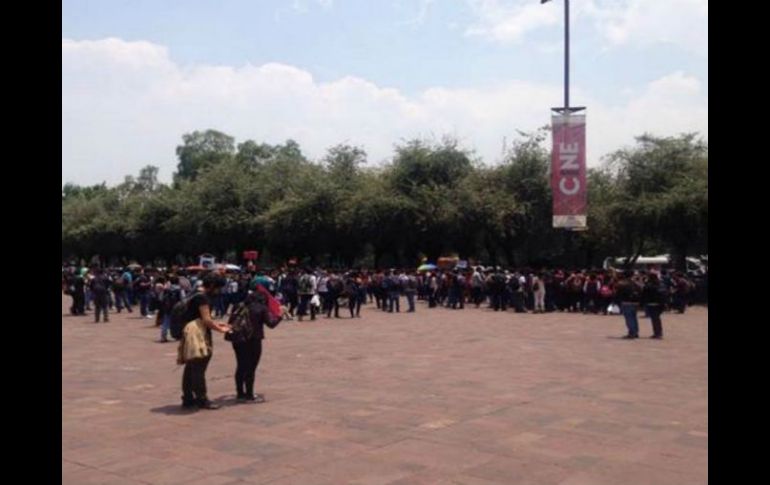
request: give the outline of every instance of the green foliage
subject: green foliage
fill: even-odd
[[[546,130],[520,136],[498,166],[486,166],[449,138],[437,144],[415,139],[396,145],[391,163],[376,167],[369,166],[365,150],[348,144],[333,145],[317,163],[307,159],[295,141],[274,145],[248,140],[236,146],[232,137],[214,130],[183,135],[183,144],[177,148],[179,164],[172,188],[158,182],[158,168],[148,166],[115,187],[65,185],[62,189],[62,258],[99,256],[105,259],[150,261],[159,257],[171,262],[180,255],[240,253],[243,249],[256,249],[279,262],[295,256],[319,264],[352,264],[364,260],[380,263],[414,265],[422,254],[432,260],[449,253],[490,263],[518,265],[561,264],[598,265],[606,255],[636,254],[649,250],[669,250],[682,257],[690,251],[707,251],[708,205],[708,147],[692,134],[669,138],[640,137],[635,147],[614,152],[603,167],[588,170],[589,231],[569,235],[551,228],[550,161]]]

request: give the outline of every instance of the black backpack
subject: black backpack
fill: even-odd
[[[242,302],[231,314],[228,323],[231,326],[232,330],[224,335],[225,340],[235,343],[240,343],[248,341],[253,336],[253,328],[250,321],[250,314],[248,306]]]
[[[161,303],[162,309],[166,312],[171,312],[176,304],[182,300],[181,292],[181,288],[169,288],[164,290]]]
[[[520,288],[520,282],[518,277],[514,276],[512,276],[509,281],[508,285],[511,291],[514,292],[518,292]]]
[[[188,309],[188,304],[192,297],[179,300],[172,308],[170,314],[170,333],[172,337],[177,340],[181,339],[183,335],[183,331],[185,326],[188,322],[185,317]]]
[[[109,288],[108,285],[108,281],[105,277],[101,276],[97,276],[93,281],[92,286],[91,284],[91,289],[94,293],[98,295],[102,295],[106,294]]]
[[[299,280],[298,286],[299,290],[302,294],[308,294],[312,292],[312,281],[310,275],[306,274],[301,276]]]

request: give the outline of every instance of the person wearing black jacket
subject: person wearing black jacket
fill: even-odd
[[[646,311],[651,320],[653,329],[653,335],[649,338],[656,339],[662,339],[663,335],[661,316],[666,297],[665,290],[656,273],[651,273],[648,277],[643,288],[641,298],[641,303],[645,305]]]
[[[75,274],[72,279],[71,286],[73,290],[72,297],[73,295],[73,305],[71,311],[72,314],[77,315],[85,315],[85,290],[86,282],[85,278],[86,270],[84,267],[80,272]]]
[[[627,335],[622,338],[626,339],[638,339],[638,320],[637,315],[639,300],[639,292],[636,284],[631,278],[630,272],[625,272],[616,286],[616,298],[621,304],[621,310],[624,317],[628,331]]]
[[[100,323],[100,314],[103,314],[103,318],[105,323],[109,322],[108,310],[109,302],[109,294],[111,286],[111,282],[109,278],[99,267],[94,268],[95,277],[89,282],[89,286],[92,293],[95,309],[95,323]]]
[[[269,323],[269,316],[266,297],[257,290],[248,295],[244,303],[248,312],[248,326],[238,328],[241,337],[231,340],[236,359],[237,365],[235,372],[235,379],[237,399],[243,402],[260,403],[266,401],[262,395],[254,394],[255,373],[262,354],[262,341],[264,337],[264,325]]]

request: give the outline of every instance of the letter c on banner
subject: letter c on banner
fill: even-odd
[[[562,178],[559,183],[559,187],[561,192],[566,195],[575,195],[580,189],[580,183],[578,177],[572,177],[573,184],[573,188],[569,190],[565,187],[566,178]]]

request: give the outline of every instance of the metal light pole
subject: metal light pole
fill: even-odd
[[[585,107],[570,107],[569,104],[569,29],[569,0],[565,0],[565,32],[564,49],[565,53],[564,62],[564,106],[560,108],[552,108],[552,110],[565,114],[581,111],[585,109]],[[541,4],[551,1],[552,0],[541,0]]]
[[[575,264],[574,245],[574,232],[587,230],[585,147],[585,115],[575,115],[575,113],[585,110],[585,107],[571,107],[569,97],[569,64],[570,50],[569,19],[569,0],[564,0],[565,35],[564,40],[564,106],[550,109],[559,115],[552,117],[552,136],[553,146],[551,166],[552,170],[551,183],[554,205],[553,216],[553,228],[566,229],[565,253],[570,256],[571,263]],[[541,0],[539,3],[543,4],[551,0]],[[564,182],[570,182],[571,186],[567,187]]]

